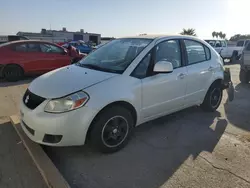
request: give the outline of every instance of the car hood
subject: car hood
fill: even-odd
[[[37,78],[30,84],[29,89],[31,92],[39,96],[50,99],[53,98],[57,98],[62,97],[75,92],[86,88],[106,80],[117,75],[117,74],[99,71],[81,67],[74,65],[70,65],[47,73]]]

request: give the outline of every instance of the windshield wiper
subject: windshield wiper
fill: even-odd
[[[84,67],[97,70],[102,70],[102,68],[96,65],[90,64],[84,64],[78,63],[77,65],[81,67]]]
[[[117,70],[110,69],[98,66],[99,65],[89,64],[84,64],[79,63],[75,64],[78,65],[78,66],[87,68],[101,71],[115,73],[121,73],[121,71]]]

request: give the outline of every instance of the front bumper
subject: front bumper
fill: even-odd
[[[234,89],[233,82],[231,80],[231,75],[230,70],[229,68],[225,68],[224,73],[224,79],[222,83],[222,88],[225,89],[226,89],[228,96],[229,101],[233,101],[234,99],[234,94],[235,90]]]
[[[48,101],[49,100],[45,100],[45,101],[33,110],[29,109],[22,101],[20,106],[21,116],[21,124],[22,128],[28,137],[35,142],[45,145],[54,146],[65,146],[82,145],[85,143],[85,139],[87,134],[87,131],[91,123],[97,112],[86,107],[79,108],[79,109],[68,112],[58,114],[48,113],[44,112],[44,108]],[[47,138],[56,138],[53,140]]]

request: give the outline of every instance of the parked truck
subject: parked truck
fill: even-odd
[[[204,40],[208,43],[220,54],[224,61],[226,59],[232,60],[233,58],[238,59],[240,59],[243,50],[245,46],[249,43],[250,39],[241,40],[237,41],[236,46],[228,46],[226,40],[216,40],[212,39],[214,40]]]

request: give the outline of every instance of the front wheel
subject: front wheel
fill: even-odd
[[[201,103],[201,108],[205,111],[213,112],[214,111],[218,108],[221,102],[223,93],[222,87],[217,83],[212,84],[209,89],[202,104]]]
[[[126,109],[122,107],[118,106],[112,106],[100,114],[98,116],[94,121],[92,126],[91,124],[92,129],[90,133],[90,140],[92,145],[98,150],[104,153],[110,153],[115,152],[121,149],[127,144],[133,128],[134,122],[133,118],[130,112]]]

